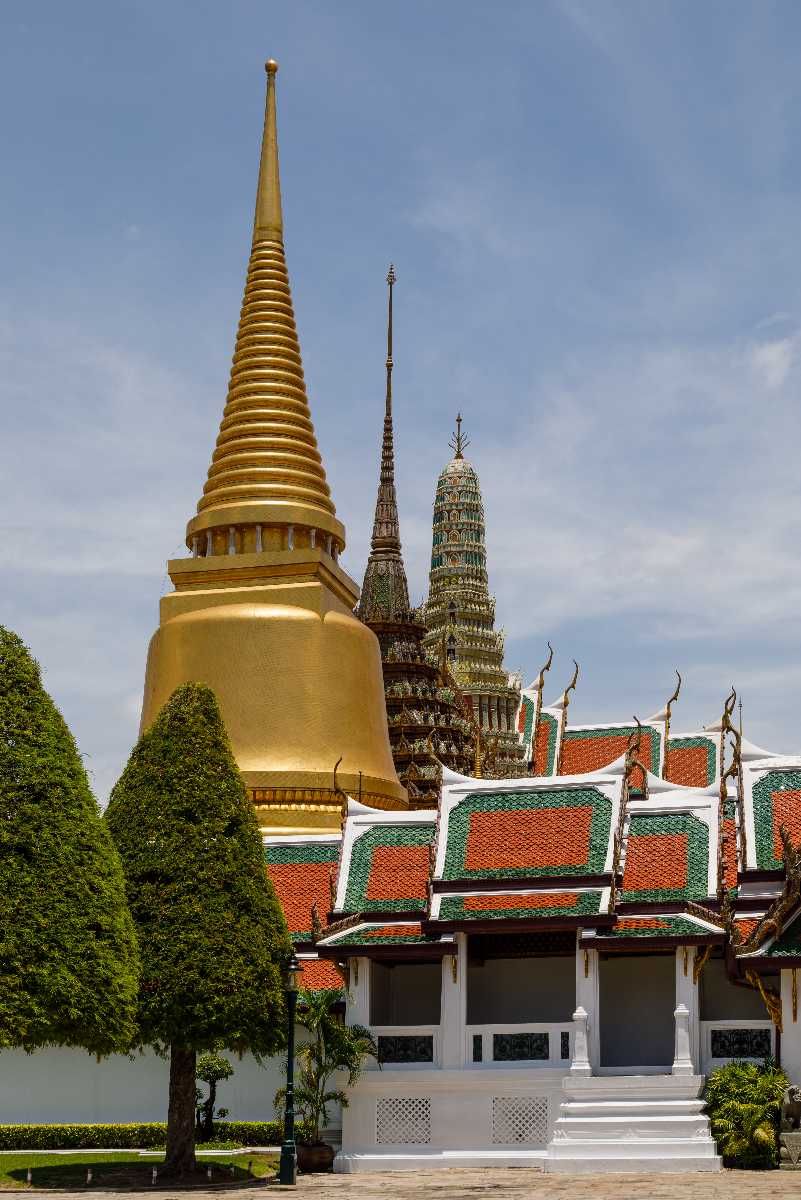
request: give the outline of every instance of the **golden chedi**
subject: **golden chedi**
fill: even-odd
[[[359,589],[338,564],[346,533],[336,514],[318,448],[307,399],[284,253],[276,123],[275,62],[267,62],[267,99],[252,245],[227,400],[206,484],[185,538],[192,557],[169,561],[168,570],[175,590],[161,600],[160,625],[149,648],[141,729],[147,729],[176,686],[187,681],[207,682],[217,695],[237,759],[265,832],[284,833],[339,827],[343,790],[378,808],[406,808],[407,796],[397,777],[389,744],[379,646],[374,634],[352,615]]]

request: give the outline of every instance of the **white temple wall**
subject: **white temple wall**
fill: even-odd
[[[700,1016],[702,1021],[728,1019],[761,1020],[765,1019],[765,1008],[758,991],[747,987],[737,986],[728,978],[723,958],[710,958],[702,970],[700,980]]]
[[[113,1123],[165,1121],[167,1114],[169,1063],[149,1050],[131,1057],[115,1055],[98,1062],[94,1056],[78,1050],[54,1047],[28,1054],[20,1050],[4,1050],[0,1055],[0,1124],[53,1123]],[[276,1120],[273,1101],[276,1090],[283,1084],[283,1058],[269,1059],[261,1066],[249,1054],[240,1061],[234,1054],[226,1054],[236,1071],[232,1078],[218,1087],[218,1105],[228,1108],[232,1120]]]
[[[470,1025],[499,1023],[556,1022],[570,1021],[576,1005],[576,974],[575,955],[531,958],[489,959],[481,964],[471,963],[468,967],[467,1020]]]
[[[781,991],[783,1022],[783,1028],[781,1038],[781,1064],[793,1084],[801,1085],[801,1011],[797,1000],[795,1020],[793,1016],[792,989],[793,970],[781,970]]]

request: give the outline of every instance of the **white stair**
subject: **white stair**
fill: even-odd
[[[665,1172],[718,1171],[721,1165],[700,1096],[704,1082],[703,1076],[683,1075],[628,1075],[630,1076],[568,1076],[563,1083],[563,1097],[545,1162],[545,1171],[562,1173],[629,1171]]]

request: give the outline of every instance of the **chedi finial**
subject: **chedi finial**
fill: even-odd
[[[264,64],[267,75],[267,88],[264,125],[257,192],[253,238],[254,242],[265,238],[283,241],[283,228],[278,151],[275,82],[278,65],[275,60],[270,59]]]
[[[461,428],[462,424],[462,418],[461,413],[458,413],[456,419],[456,429],[454,434],[448,444],[454,450],[456,459],[463,459],[463,451],[470,443],[470,439],[462,434]]]

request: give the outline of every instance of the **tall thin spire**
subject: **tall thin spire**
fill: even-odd
[[[251,250],[225,410],[197,515],[189,523],[186,542],[201,554],[229,553],[231,535],[241,550],[323,548],[335,554],[344,547],[345,530],[337,518],[318,448],[307,397],[284,252],[276,114],[276,62],[266,62],[267,82],[265,112]]]
[[[263,238],[283,241],[283,225],[281,199],[277,131],[275,81],[278,65],[274,59],[266,61],[267,85],[264,127],[261,153],[253,236],[254,243]]]
[[[396,281],[394,266],[390,265],[387,277],[388,293],[385,409],[379,482],[370,551],[358,612],[363,620],[390,620],[409,611],[408,586],[402,557],[394,473],[394,447],[392,401],[393,341],[393,288]]]

